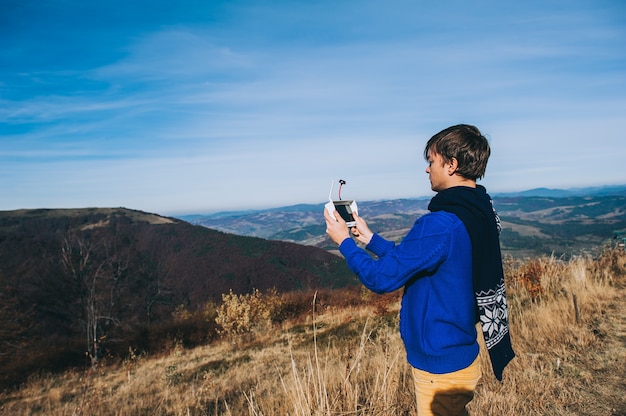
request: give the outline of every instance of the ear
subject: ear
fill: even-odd
[[[449,176],[450,176],[454,175],[458,167],[458,161],[456,158],[452,158],[449,162],[446,163],[447,172]]]

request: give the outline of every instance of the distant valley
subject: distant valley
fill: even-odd
[[[626,229],[626,185],[560,190],[542,188],[517,193],[493,194],[494,205],[501,218],[503,226],[501,241],[503,252],[517,258],[551,255],[568,257],[586,252],[591,253],[613,239],[615,231]],[[189,222],[233,234],[293,242],[322,248],[333,251],[336,247],[326,236],[323,221],[323,203],[306,205],[299,205],[263,210],[239,212],[225,212],[207,215],[188,215],[178,217]],[[359,210],[371,229],[392,240],[399,241],[418,217],[426,213],[430,197],[377,201],[359,201]]]

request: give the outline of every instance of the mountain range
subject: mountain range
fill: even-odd
[[[0,211],[0,385],[11,386],[24,380],[30,372],[60,369],[107,357],[124,357],[132,347],[142,351],[158,351],[174,339],[189,345],[204,343],[217,333],[215,310],[223,295],[275,290],[280,293],[325,290],[359,284],[341,258],[333,253],[337,246],[326,238],[323,217],[323,203],[241,212],[230,212],[174,218],[123,208],[47,209]],[[626,186],[562,191],[541,189],[514,194],[493,195],[494,206],[502,219],[501,241],[504,254],[519,258],[543,255],[570,256],[593,252],[611,241],[618,231],[626,231]],[[359,211],[373,230],[394,241],[400,241],[417,218],[426,213],[430,197],[359,202]]]
[[[553,189],[541,188],[513,193],[500,193],[492,195],[494,205],[503,223],[501,238],[503,253],[518,257],[549,255],[570,256],[597,249],[614,237],[614,231],[626,229],[626,185],[569,189]],[[179,218],[196,224],[234,234],[294,242],[332,250],[336,248],[333,243],[326,238],[323,220],[323,203],[318,204],[298,205],[269,209],[179,216]],[[360,215],[366,219],[371,229],[392,240],[399,241],[418,217],[428,212],[427,208],[431,197],[419,197],[412,199],[381,200],[375,201],[358,201]]]

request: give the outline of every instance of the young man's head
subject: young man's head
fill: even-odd
[[[431,163],[436,159],[441,159],[441,163],[456,165],[453,173],[472,181],[482,178],[485,174],[488,159],[490,155],[490,147],[487,140],[476,127],[470,125],[460,124],[445,129],[433,136],[427,143],[424,152],[425,159]],[[432,156],[440,156],[435,158]]]

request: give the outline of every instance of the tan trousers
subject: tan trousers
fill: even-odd
[[[477,357],[475,361],[468,367],[455,372],[443,374],[434,374],[411,367],[412,368],[417,404],[418,416],[463,416],[468,414],[465,406],[473,399],[475,389],[477,384],[481,377],[479,357]]]

